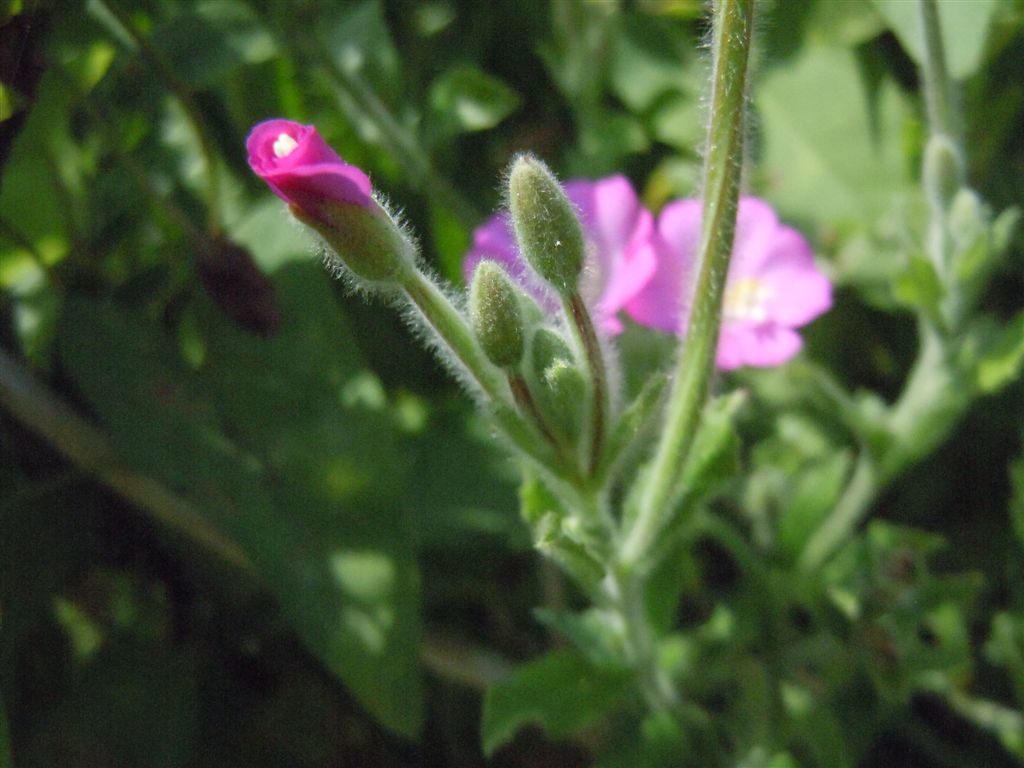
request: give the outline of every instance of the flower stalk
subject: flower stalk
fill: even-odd
[[[622,564],[631,568],[641,563],[657,535],[671,516],[673,501],[680,491],[679,481],[703,410],[715,361],[723,298],[735,231],[743,153],[747,76],[753,17],[753,0],[721,0],[714,9],[710,116],[704,172],[703,215],[699,251],[699,268],[690,327],[677,361],[673,387],[670,393],[665,428],[661,434],[649,472],[645,476],[638,513],[626,534],[620,553]]]
[[[609,401],[606,366],[591,316],[578,292],[573,292],[565,301],[565,311],[571,320],[584,354],[590,375],[592,402],[589,441],[588,474],[592,476],[597,472],[603,452]]]

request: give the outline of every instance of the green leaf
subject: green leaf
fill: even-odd
[[[852,457],[847,450],[824,458],[804,468],[796,477],[789,480],[791,493],[779,512],[777,533],[779,546],[789,557],[796,557],[803,549],[808,540],[834,507],[844,487],[850,472]]]
[[[516,92],[501,80],[471,65],[457,65],[440,74],[430,86],[429,101],[441,132],[446,134],[487,130],[497,125],[519,107],[521,100]]]
[[[653,134],[656,139],[682,151],[692,153],[697,151],[705,137],[704,110],[695,98],[683,95],[677,95],[668,99],[658,108],[653,118]]]
[[[985,656],[989,662],[1007,671],[1014,687],[1018,704],[1024,704],[1024,617],[1008,611],[998,613],[993,617],[990,635],[984,647]],[[1014,481],[1024,483],[1024,465],[1019,460],[1016,465],[1019,477]],[[1024,494],[1024,486],[1021,486],[1018,495]],[[1018,499],[1018,505],[1024,500]],[[1021,535],[1018,529],[1018,538]]]
[[[618,718],[615,723],[611,723],[603,737],[599,752],[595,757],[594,768],[663,768],[680,764],[680,754],[695,760],[694,765],[704,765],[702,758],[712,759],[708,754],[694,754],[694,744],[687,736],[679,719],[667,712],[651,712],[638,721],[631,718]]]
[[[385,19],[382,3],[378,0],[363,0],[362,2],[341,4],[337,13],[333,17],[323,14],[324,44],[338,67],[348,74],[365,78],[378,94],[384,95],[388,101],[400,91],[401,71],[399,57]]]
[[[809,43],[791,65],[772,70],[757,93],[764,140],[763,178],[765,195],[791,216],[811,221],[874,223],[878,217],[891,211],[894,195],[905,187],[907,174],[899,145],[903,106],[895,84],[885,81],[878,90],[874,121],[869,115],[868,100],[853,51]]]
[[[918,310],[933,321],[939,321],[940,305],[945,295],[945,290],[932,262],[921,253],[912,253],[908,260],[907,269],[898,275],[892,289],[897,299],[905,304]]]
[[[155,30],[150,39],[164,52],[177,77],[187,84],[199,88],[208,88],[224,82],[234,71],[243,66],[263,63],[278,54],[274,39],[262,25],[251,9],[237,0],[206,0],[196,5],[194,10],[177,14]]]
[[[979,390],[985,394],[993,394],[1019,377],[1024,360],[1024,312],[1021,312],[1006,325],[996,331],[985,345],[976,363],[975,372],[975,382]]]
[[[687,503],[695,503],[714,491],[721,483],[731,477],[738,468],[739,437],[736,433],[733,421],[736,414],[748,397],[745,391],[740,390],[715,398],[707,405],[683,472],[682,482],[687,498]]]
[[[990,23],[1000,5],[999,0],[973,0],[966,2],[959,0],[938,0],[937,5],[940,21],[942,41],[949,73],[954,79],[962,80],[976,73],[981,65]],[[903,0],[873,0],[875,6],[885,19],[907,52],[919,66],[923,66],[925,59],[925,50],[920,15],[920,3]]]
[[[594,608],[578,613],[538,608],[533,612],[540,622],[556,631],[566,639],[593,664],[600,667],[614,666],[621,663],[625,657],[623,631],[621,619],[616,613]]]
[[[189,499],[207,519],[241,546],[307,648],[349,687],[356,699],[385,726],[410,737],[420,729],[422,698],[416,652],[419,626],[417,577],[409,523],[398,504],[403,478],[389,418],[357,397],[346,406],[346,391],[360,381],[362,368],[320,268],[312,264],[292,266],[274,275],[283,321],[277,334],[266,341],[227,324],[210,304],[199,312],[207,343],[207,365],[196,374],[185,370],[170,339],[150,320],[83,297],[69,300],[62,339],[62,357],[67,370],[110,433],[123,460]]]
[[[624,16],[615,36],[610,74],[612,91],[634,112],[640,112],[650,107],[659,96],[674,91],[679,91],[683,83],[681,63],[687,58],[688,51],[675,29],[664,20],[641,14],[629,14]]]
[[[624,669],[595,667],[577,653],[569,650],[557,650],[520,667],[507,679],[489,688],[484,697],[482,731],[482,743],[485,756],[492,756],[498,748],[510,741],[521,727],[531,723],[541,726],[551,737],[560,738],[570,736],[604,715],[610,714],[630,687],[631,673]]]
[[[490,426],[469,409],[452,411],[440,410],[430,414],[430,422],[416,442],[416,453],[411,465],[405,503],[415,523],[418,541],[422,548],[458,552],[465,555],[486,545],[498,543],[515,548],[529,549],[530,543],[527,532],[516,512],[516,489],[518,473],[501,450],[494,444]]]
[[[666,374],[656,373],[650,376],[638,395],[623,411],[611,435],[607,450],[607,464],[614,466],[636,460],[641,449],[649,445],[651,432],[655,424],[658,407],[662,402],[662,396],[670,379]]]
[[[431,237],[434,250],[437,254],[442,276],[454,285],[462,285],[464,280],[463,273],[463,260],[471,245],[471,235],[466,226],[445,206],[431,200],[430,208],[431,220]]]
[[[310,262],[316,260],[312,253],[314,248],[312,235],[286,221],[286,207],[279,198],[268,194],[263,200],[247,208],[244,214],[227,226],[232,241],[248,250],[259,267],[265,272],[273,272],[289,262]]]
[[[650,144],[641,122],[628,113],[603,109],[596,109],[578,114],[578,152],[570,155],[572,162],[582,175],[591,176],[616,172],[622,167],[621,159],[629,155],[646,152]]]

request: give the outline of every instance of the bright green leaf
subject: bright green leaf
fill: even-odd
[[[672,97],[659,107],[653,118],[653,132],[656,139],[685,152],[695,152],[701,146],[701,142],[705,139],[704,110],[695,98],[683,95],[678,95]]]
[[[687,56],[687,51],[672,25],[664,20],[640,14],[625,15],[615,37],[610,75],[613,92],[633,111],[639,112],[649,108],[660,95],[680,90],[683,84],[682,65]]]
[[[883,81],[877,96],[876,120],[869,118],[868,100],[853,52],[810,42],[792,65],[772,70],[757,91],[764,145],[762,168],[765,194],[788,215],[809,221],[830,222],[856,221],[870,223],[891,210],[895,195],[904,188],[906,180],[905,166],[899,145],[903,108],[895,84]]]
[[[739,439],[733,423],[734,417],[747,398],[747,392],[740,390],[715,398],[707,406],[684,469],[682,483],[690,504],[713,491],[720,483],[731,477],[738,467]]]
[[[987,345],[977,362],[975,377],[976,383],[981,392],[988,394],[994,393],[1017,378],[1024,363],[1024,313],[1019,313],[1010,323],[1000,329]]]
[[[938,318],[939,308],[945,294],[941,281],[931,261],[921,254],[913,253],[909,257],[906,271],[899,274],[893,286],[894,293],[897,299],[910,306],[917,309],[934,320]]]
[[[631,681],[631,673],[626,670],[595,667],[574,651],[558,650],[519,667],[509,678],[489,688],[484,697],[482,731],[483,752],[489,756],[512,739],[520,728],[528,724],[540,725],[553,738],[567,737],[604,715],[610,714],[628,689]]]
[[[981,64],[990,23],[1000,4],[998,0],[938,0],[937,5],[940,19],[941,33],[949,74],[955,79],[964,79],[974,74]],[[918,65],[923,66],[925,59],[925,49],[920,17],[920,3],[906,0],[874,0],[874,5],[887,21],[905,49]]]
[[[400,82],[400,66],[399,57],[385,19],[382,3],[378,0],[362,0],[362,2],[341,4],[335,16],[323,18],[324,44],[338,67],[349,74],[361,76],[381,94],[390,97],[397,93]]]
[[[791,557],[797,556],[810,538],[834,507],[849,476],[852,460],[848,451],[836,453],[806,467],[794,478],[790,479],[791,493],[779,512],[777,533],[779,547]]]

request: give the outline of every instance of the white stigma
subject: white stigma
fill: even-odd
[[[276,158],[283,158],[290,154],[298,145],[298,142],[290,135],[286,133],[281,133],[277,138],[273,145],[273,151]]]
[[[766,304],[772,295],[772,290],[761,281],[752,277],[745,277],[726,287],[723,312],[725,319],[735,321],[762,322],[767,319]]]

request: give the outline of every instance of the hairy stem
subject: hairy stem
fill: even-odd
[[[590,377],[592,392],[592,404],[590,436],[590,448],[587,473],[592,476],[597,471],[603,451],[609,404],[609,398],[606,366],[591,316],[579,292],[573,292],[566,300],[566,311],[582,345]]]
[[[521,373],[509,372],[508,381],[514,400],[523,412],[530,416],[539,430],[552,445],[557,445],[558,442],[547,426],[531,394],[527,382]]]
[[[627,533],[620,554],[624,564],[639,564],[671,514],[672,502],[679,492],[679,482],[706,399],[715,359],[723,297],[734,237],[743,152],[746,88],[754,0],[721,0],[715,7],[713,26],[713,66],[710,102],[710,117],[704,174],[703,215],[699,251],[699,271],[689,329],[678,358],[666,421],[649,471],[646,475],[638,513]]]
[[[527,422],[521,417],[515,397],[503,372],[489,361],[477,341],[468,323],[439,288],[426,276],[417,270],[412,270],[401,277],[401,285],[406,297],[421,314],[427,326],[435,332],[490,402],[492,413],[499,427],[516,446],[540,465],[562,478],[575,478],[576,469],[568,466],[553,445],[549,443],[538,428]]]

